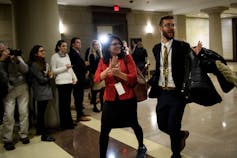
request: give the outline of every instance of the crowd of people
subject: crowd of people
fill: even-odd
[[[58,101],[60,124],[60,130],[72,129],[76,126],[78,121],[90,121],[89,115],[84,113],[83,101],[87,80],[90,81],[91,104],[93,105],[93,112],[97,113],[102,111],[101,122],[101,128],[99,140],[100,150],[100,158],[106,157],[110,131],[115,128],[131,127],[135,133],[138,143],[137,153],[136,158],[144,158],[146,154],[147,149],[143,142],[143,131],[138,121],[137,112],[137,100],[133,88],[137,81],[137,66],[145,76],[146,74],[148,62],[148,54],[141,41],[135,42],[133,48],[129,48],[126,41],[122,41],[117,35],[108,35],[108,42],[102,45],[98,40],[93,40],[87,51],[84,59],[81,50],[81,39],[78,37],[72,37],[69,50],[67,41],[60,40],[56,43],[55,52],[51,57],[50,63],[46,63],[46,53],[43,45],[34,45],[30,52],[28,61],[24,59],[20,50],[10,50],[2,41],[0,44],[0,84],[1,88],[0,95],[0,120],[2,120],[3,128],[2,134],[5,150],[14,150],[15,146],[13,140],[13,132],[16,117],[18,117],[20,126],[19,132],[20,140],[23,144],[27,144],[31,142],[28,136],[29,130],[29,100],[31,96],[37,103],[37,112],[36,135],[41,135],[41,141],[56,141],[53,137],[49,135],[45,123],[45,114],[49,101],[53,99],[53,93],[51,81],[54,79],[58,93]],[[179,93],[183,90],[187,68],[186,64],[191,51],[195,57],[201,56],[203,49],[200,41],[196,48],[191,48],[188,43],[174,39],[174,20],[173,16],[165,16],[160,19],[159,27],[161,34],[161,43],[154,45],[153,52],[156,62],[156,69],[149,83],[155,91],[155,96],[158,100],[156,108],[157,118],[157,123],[160,130],[168,134],[170,138],[172,154],[171,158],[181,158],[181,152],[185,146],[185,142],[189,135],[189,131],[181,129],[181,124],[186,102],[185,97]],[[215,60],[212,65],[225,77],[228,83],[232,84],[230,89],[237,85],[237,79],[226,65]],[[72,93],[74,97],[74,103],[76,111],[76,120],[73,120],[71,113],[71,97]],[[99,98],[100,108],[97,107],[97,96],[99,93]],[[29,95],[29,89],[32,89],[32,96]],[[15,115],[16,107],[19,115]]]

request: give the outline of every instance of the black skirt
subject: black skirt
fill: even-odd
[[[136,98],[131,98],[133,99],[124,100],[106,101],[105,102],[103,108],[102,116],[101,121],[102,126],[113,128],[131,127],[132,125],[137,124],[138,124],[137,111],[137,102]]]

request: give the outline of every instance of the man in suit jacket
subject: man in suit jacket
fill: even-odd
[[[185,61],[190,51],[190,47],[189,44],[182,41],[174,40],[174,20],[173,16],[166,16],[161,18],[159,27],[161,34],[161,43],[154,46],[153,51],[156,61],[156,69],[155,73],[156,77],[155,84],[158,88],[157,91],[158,95],[157,97],[158,101],[156,109],[158,126],[160,130],[166,133],[170,136],[171,144],[171,149],[173,153],[171,158],[181,158],[180,152],[182,151],[185,146],[185,140],[190,135],[188,131],[181,130],[181,123],[185,107],[185,100],[181,93],[182,85],[184,81],[185,71]],[[195,50],[195,53],[198,54],[200,50]],[[165,55],[168,60],[164,61]]]
[[[81,46],[81,42],[80,38],[76,37],[74,37],[73,39],[72,37],[71,43],[69,55],[74,73],[75,73],[78,80],[76,84],[74,85],[73,89],[73,93],[75,104],[76,109],[77,113],[77,121],[89,121],[90,119],[86,117],[86,116],[83,112],[83,104],[84,92],[85,76],[87,72],[86,66],[81,54],[80,50]]]

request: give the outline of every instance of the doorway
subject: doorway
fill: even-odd
[[[122,13],[106,12],[93,12],[93,18],[94,30],[94,34],[93,38],[96,39],[98,39],[99,34],[100,34],[103,32],[105,34],[111,33],[116,35],[120,37],[122,41],[123,40],[128,40],[128,30],[127,26],[126,13]]]

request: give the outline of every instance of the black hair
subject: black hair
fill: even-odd
[[[59,40],[56,45],[55,50],[56,54],[59,50],[59,48],[57,47],[59,47],[63,44],[61,43],[66,43],[66,41],[64,40]]]
[[[29,59],[28,63],[31,67],[31,65],[33,62],[37,62],[37,63],[39,66],[41,71],[47,70],[46,69],[46,63],[45,59],[40,59],[35,55],[38,54],[39,50],[39,49],[43,47],[42,45],[35,45],[31,50],[29,55]]]
[[[166,16],[161,17],[159,24],[161,27],[162,25],[164,20],[170,20],[175,18],[171,15],[168,15]]]
[[[70,52],[73,48],[73,44],[77,41],[76,40],[81,39],[78,37],[74,37],[71,39],[70,48]]]
[[[111,52],[109,50],[111,43],[113,40],[118,40],[121,46],[121,53],[118,54],[118,57],[119,59],[124,57],[125,53],[122,41],[119,37],[115,35],[109,34],[108,36],[108,40],[105,44],[104,42],[102,51],[103,55],[103,60],[105,64],[109,64],[109,61],[111,57],[112,59]]]
[[[32,62],[37,61],[36,53],[37,54],[39,50],[39,48],[44,47],[40,45],[36,45],[34,46],[33,47],[30,52],[29,57],[29,62]]]

